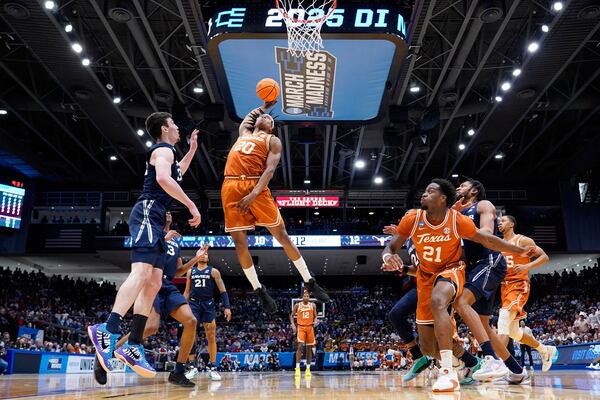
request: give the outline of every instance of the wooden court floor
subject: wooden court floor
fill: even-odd
[[[489,400],[502,399],[518,400],[533,399],[571,399],[575,400],[600,399],[600,371],[551,371],[547,373],[536,372],[530,385],[512,386],[489,383],[462,387],[460,393],[435,395],[431,393],[428,380],[420,377],[403,388],[400,374],[392,372],[316,372],[308,380],[303,376],[297,380],[291,372],[269,373],[236,373],[224,374],[221,382],[211,382],[203,375],[196,380],[197,385],[194,390],[177,387],[167,383],[167,373],[161,373],[154,379],[142,379],[133,374],[113,374],[104,388],[95,383],[91,374],[51,375],[22,375],[0,376],[0,399],[129,399],[133,400],[210,399],[287,399],[341,399],[398,399],[419,400],[423,399],[454,400],[483,399]]]

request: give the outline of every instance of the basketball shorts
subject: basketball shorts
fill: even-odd
[[[430,304],[432,292],[434,287],[438,281],[442,280],[451,282],[454,288],[454,294],[452,302],[459,297],[462,291],[465,280],[465,263],[461,261],[451,265],[447,269],[437,273],[430,273],[420,268],[417,271],[417,296],[418,298],[416,314],[416,324],[429,325],[434,324],[434,319],[431,311]]]
[[[173,283],[165,279],[163,279],[161,288],[153,303],[153,307],[163,320],[167,318],[170,314],[176,310],[182,305],[187,304],[187,301],[183,295]]]
[[[526,318],[527,314],[524,310],[525,305],[527,302],[530,292],[530,282],[527,280],[515,280],[511,281],[506,281],[502,283],[501,288],[502,309],[510,311],[517,311],[516,319],[518,320]]]
[[[274,227],[283,223],[279,210],[271,194],[270,190],[266,188],[259,194],[251,205],[246,213],[242,213],[237,207],[237,203],[252,191],[258,181],[257,179],[248,180],[232,179],[225,179],[222,188],[221,192],[225,221],[225,232],[253,230],[255,226]]]
[[[216,310],[215,303],[213,299],[207,300],[195,300],[191,298],[189,303],[192,311],[198,322],[199,323],[210,323],[216,319]]]
[[[489,257],[478,261],[468,269],[466,279],[465,288],[469,289],[474,295],[476,300],[472,307],[479,315],[492,315],[495,301],[495,295],[505,277],[507,268],[505,257],[500,253],[495,254],[490,254]]]
[[[315,343],[315,338],[314,327],[310,325],[305,326],[299,325],[297,331],[297,341],[301,343],[303,343],[307,345],[314,345]]]
[[[164,238],[164,227],[166,210],[162,204],[152,200],[139,200],[132,209],[129,221],[129,227],[132,244],[131,259],[132,263],[140,262],[150,264],[157,268],[163,268],[165,259],[161,256],[165,252],[166,246]]]

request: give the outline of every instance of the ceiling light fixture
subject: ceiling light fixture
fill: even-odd
[[[466,145],[462,143],[461,142],[458,146],[458,149],[462,151],[463,150],[466,148]]]
[[[361,160],[357,160],[355,163],[355,167],[358,169],[362,169],[364,168],[366,164],[365,161]]]
[[[144,131],[142,129],[138,129],[137,131],[137,135],[139,136],[143,136],[144,135]]]
[[[475,130],[472,128],[470,128],[467,132],[467,133],[469,136],[473,136],[475,134]]]
[[[73,28],[72,24],[68,23],[70,24],[65,25],[64,30],[65,28],[65,32],[69,33],[72,32]]]
[[[89,66],[91,62],[89,58],[85,58],[83,59],[82,60],[82,65],[85,66]]]
[[[549,26],[547,24],[543,24],[541,27],[542,32],[547,33],[549,32]]]
[[[82,52],[83,48],[79,43],[76,42],[72,44],[71,47],[74,52],[78,53],[78,54]]]
[[[111,161],[115,161],[117,160],[117,156],[113,155],[111,155],[110,158]]]
[[[501,86],[501,89],[506,92],[507,91],[511,88],[511,86],[510,82],[503,82]]]
[[[539,44],[536,42],[532,42],[528,45],[527,50],[531,53],[532,53],[536,52],[539,48]]]
[[[113,98],[113,103],[115,104],[119,104],[121,101],[121,97],[119,96],[117,96]]]
[[[503,100],[504,99],[500,96],[495,96],[495,101],[498,102],[502,102]]]
[[[512,72],[512,74],[514,77],[518,77],[522,72],[523,71],[519,68],[515,68]]]

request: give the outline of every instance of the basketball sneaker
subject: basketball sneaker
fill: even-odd
[[[87,328],[89,337],[95,349],[97,358],[96,358],[99,363],[106,372],[112,371],[112,366],[109,360],[114,357],[115,347],[120,335],[111,333],[106,329],[106,323],[101,324],[91,325]]]
[[[545,351],[542,355],[541,353],[542,363],[542,370],[543,372],[547,372],[551,367],[553,362],[553,359],[558,349],[554,346],[547,345],[545,346]]]
[[[521,384],[528,383],[529,379],[529,376],[527,372],[526,368],[522,367],[524,368],[520,374],[516,374],[509,370],[508,372],[509,373],[504,376],[504,380],[510,384],[513,385],[517,385]]]
[[[255,294],[257,294],[260,300],[263,310],[267,313],[275,313],[277,310],[277,305],[273,298],[268,294],[264,285],[261,285],[261,287],[255,290]]]
[[[477,362],[476,366],[470,367],[465,367],[465,372],[463,377],[460,381],[461,386],[462,385],[470,385],[476,382],[473,378],[473,374],[479,370],[481,368],[483,360],[481,358],[477,357],[476,356]]]
[[[133,345],[126,342],[124,345],[115,351],[115,356],[141,376],[147,378],[153,378],[156,374],[155,369],[148,363],[146,359],[143,345]],[[183,373],[182,374],[183,378],[186,379]]]
[[[301,376],[301,372],[300,368],[296,367],[298,368],[295,368],[295,376],[299,378]]]
[[[317,284],[314,278],[311,278],[306,284],[306,286],[312,295],[320,301],[324,303],[329,303],[330,299],[329,295]]]
[[[414,379],[423,371],[429,367],[431,360],[426,356],[422,356],[414,361],[412,366],[408,373],[402,377],[402,382],[406,383]]]
[[[180,386],[184,387],[191,388],[195,387],[195,384],[188,379],[185,375],[185,373],[176,373],[173,371],[169,374],[168,381],[171,383]]]
[[[312,376],[311,372],[309,368],[308,367],[305,371],[305,376],[306,378],[310,378]]]
[[[97,383],[101,385],[105,385],[107,382],[107,373],[104,369],[100,363],[98,359],[98,358],[97,354],[95,357],[94,364],[94,378]]]
[[[185,373],[186,378],[190,380],[195,378],[196,377],[200,374],[197,368],[195,367],[191,367]]]
[[[437,380],[433,383],[432,390],[434,392],[451,392],[460,390],[460,386],[458,377],[457,372],[453,369],[441,368]]]
[[[207,375],[210,380],[215,381],[220,381],[221,379],[221,377],[214,367],[212,367],[207,371]]]
[[[505,365],[503,361],[496,359],[491,356],[485,356],[483,360],[482,364],[478,371],[477,371],[472,374],[472,378],[479,381],[485,381],[487,380],[501,378],[507,374],[509,370]]]

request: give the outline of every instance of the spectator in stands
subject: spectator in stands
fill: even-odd
[[[576,333],[580,335],[582,335],[587,334],[590,330],[591,328],[589,320],[587,315],[586,315],[584,311],[580,312],[577,320],[573,323],[573,327]]]
[[[0,342],[0,375],[2,375],[7,371],[8,367],[8,362],[5,360],[6,356],[6,349],[5,344],[4,342]]]

